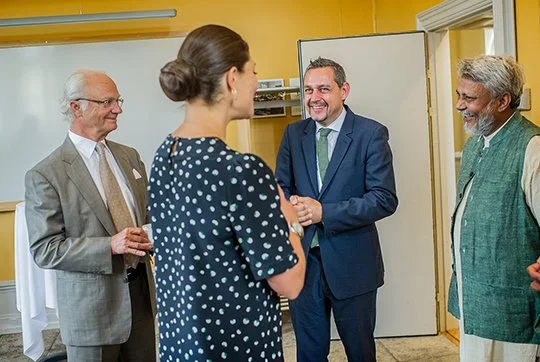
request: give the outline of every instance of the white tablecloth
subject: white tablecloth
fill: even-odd
[[[56,309],[57,305],[56,300],[56,285],[55,272],[52,270],[45,270],[38,267],[30,254],[24,203],[20,203],[16,206],[15,217],[15,268],[17,309],[21,312],[23,343],[24,354],[35,361],[44,353],[44,345],[42,331],[48,326],[47,308],[52,308]]]

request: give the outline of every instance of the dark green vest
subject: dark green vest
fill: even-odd
[[[526,203],[521,184],[525,151],[531,138],[540,134],[540,129],[517,112],[490,142],[490,147],[483,149],[485,139],[481,136],[472,137],[465,145],[457,188],[456,210],[463,199],[467,185],[474,178],[462,218],[460,250],[455,250],[452,244],[452,253],[461,252],[464,332],[485,338],[518,343],[540,343],[540,333],[534,331],[540,313],[540,294],[530,289],[530,278],[526,271],[527,266],[535,261],[540,255],[540,228]],[[449,311],[459,319],[459,311],[455,271],[451,280],[449,296]],[[454,229],[455,211],[451,229]]]

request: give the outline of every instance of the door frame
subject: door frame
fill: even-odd
[[[432,127],[435,200],[436,246],[435,244],[437,268],[437,291],[439,331],[458,328],[457,320],[447,312],[448,288],[452,272],[451,239],[451,219],[454,208],[456,193],[454,139],[453,122],[453,92],[451,80],[451,70],[454,65],[450,61],[450,51],[449,30],[458,28],[491,10],[493,17],[494,39],[495,54],[503,54],[515,57],[516,51],[514,0],[447,0],[417,15],[417,29],[427,31],[430,100],[431,100],[430,114]]]
[[[495,42],[495,53],[509,55],[515,58],[516,54],[515,21],[515,7],[514,0],[447,0],[422,12],[417,15],[417,30],[423,30],[427,32],[443,32],[451,29],[458,28],[462,25],[469,22],[479,15],[491,10],[493,14],[493,23]]]

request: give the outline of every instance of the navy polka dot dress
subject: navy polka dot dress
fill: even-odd
[[[155,247],[156,277],[160,346],[159,351],[161,361],[283,361],[281,342],[281,321],[278,295],[270,288],[265,279],[293,267],[298,261],[288,240],[288,226],[280,210],[280,203],[275,178],[266,164],[257,156],[239,153],[231,149],[218,138],[175,138],[169,135],[157,151],[151,171],[149,186],[149,208],[152,222]]]

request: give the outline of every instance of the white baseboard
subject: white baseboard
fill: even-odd
[[[20,333],[22,332],[21,321],[21,317],[20,313],[17,309],[16,302],[16,289],[14,281],[0,281],[0,335],[5,334]],[[47,314],[49,323],[46,329],[52,329],[59,328],[57,316],[54,310],[48,309]]]

